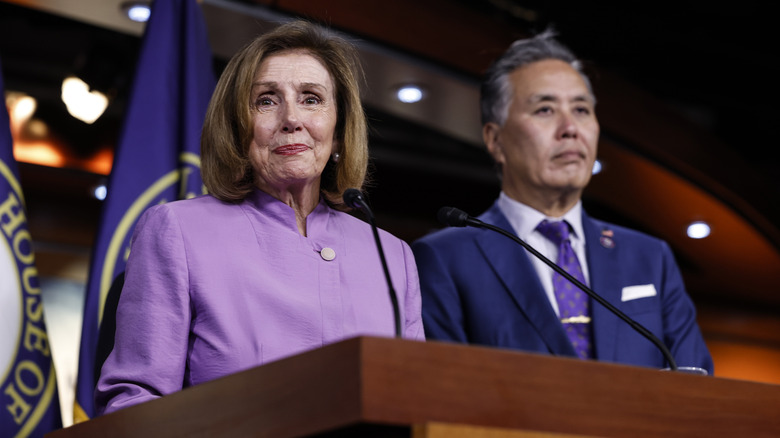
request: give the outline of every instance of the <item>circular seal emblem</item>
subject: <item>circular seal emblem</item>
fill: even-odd
[[[0,159],[0,328],[4,329],[0,341],[0,395],[3,401],[0,422],[0,431],[18,431],[17,436],[26,436],[35,429],[49,409],[56,393],[56,381],[49,343],[43,316],[43,306],[30,235],[28,231],[21,190],[13,173],[6,163]]]
[[[0,241],[0,276],[3,280],[0,284],[0,311],[2,315],[0,322],[4,335],[0,337],[0,376],[5,383],[9,370],[12,366],[20,341],[20,334],[22,330],[22,291],[19,281],[20,275],[17,267],[17,263],[7,237],[4,233]]]

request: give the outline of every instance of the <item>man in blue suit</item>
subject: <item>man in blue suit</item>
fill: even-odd
[[[500,169],[502,190],[495,204],[478,218],[513,233],[573,274],[621,311],[656,335],[667,347],[679,366],[703,368],[712,374],[714,365],[696,322],[696,313],[668,244],[651,236],[589,217],[582,208],[581,195],[589,180],[596,157],[599,129],[591,86],[576,57],[547,32],[529,39],[516,41],[489,69],[482,84],[481,102],[484,143]],[[597,302],[590,299],[511,239],[489,230],[473,228],[448,228],[424,237],[413,244],[422,287],[424,325],[427,338],[477,344],[657,368],[669,367],[658,348]]]

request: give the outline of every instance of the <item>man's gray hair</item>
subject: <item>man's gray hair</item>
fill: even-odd
[[[584,74],[582,64],[569,49],[555,39],[556,33],[553,29],[548,29],[543,32],[530,38],[515,41],[491,66],[486,72],[482,81],[480,102],[481,108],[481,120],[483,125],[492,122],[502,126],[506,120],[513,91],[509,75],[517,69],[526,65],[539,61],[550,59],[562,60],[572,66],[582,77],[590,94],[594,98],[589,78]]]

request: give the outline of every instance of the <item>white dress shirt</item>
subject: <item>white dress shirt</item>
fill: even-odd
[[[585,248],[586,243],[582,223],[582,206],[580,201],[560,218],[549,217],[529,206],[512,199],[501,191],[498,201],[498,206],[509,222],[517,236],[555,263],[558,256],[558,247],[541,233],[535,229],[542,220],[555,221],[566,220],[573,229],[570,239],[572,247],[576,254],[585,277],[585,284],[589,285],[589,276]],[[542,261],[526,251],[532,263],[551,304],[557,315],[559,315],[557,301],[554,296],[552,278],[554,271]]]

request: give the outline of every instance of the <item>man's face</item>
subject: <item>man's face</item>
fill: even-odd
[[[510,197],[522,201],[531,198],[575,193],[579,195],[589,181],[596,156],[599,133],[599,126],[595,115],[593,98],[580,74],[565,62],[558,60],[543,60],[521,67],[510,74],[509,78],[513,88],[506,121],[501,127],[492,122],[483,126],[483,137],[490,153],[502,167],[502,188]]]

